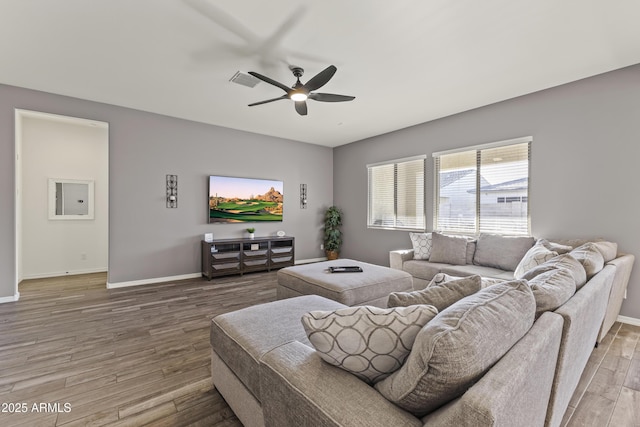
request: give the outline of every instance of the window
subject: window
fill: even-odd
[[[433,154],[435,174],[434,229],[442,231],[475,234],[482,232],[512,235],[530,235],[529,206],[529,173],[531,136],[517,139]]]
[[[426,222],[425,215],[425,166],[426,156],[419,156],[410,158],[368,165],[368,228],[424,230]]]

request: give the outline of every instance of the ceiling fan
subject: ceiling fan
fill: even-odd
[[[295,110],[301,115],[307,115],[307,108],[306,99],[325,102],[337,102],[352,101],[356,97],[324,93],[312,93],[326,84],[333,76],[337,70],[336,66],[331,65],[312,78],[305,84],[301,83],[300,78],[304,74],[304,70],[299,67],[290,67],[293,74],[297,79],[296,83],[291,87],[285,85],[270,78],[255,72],[248,72],[253,76],[265,82],[284,90],[286,94],[276,98],[249,104],[249,106],[255,106],[283,99],[292,99],[295,103]]]

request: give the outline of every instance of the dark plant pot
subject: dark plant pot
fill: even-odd
[[[338,259],[339,255],[340,254],[336,251],[331,251],[327,250],[326,253],[327,259],[330,260],[334,260]]]

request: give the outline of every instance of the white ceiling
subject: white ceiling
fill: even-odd
[[[627,0],[347,0],[303,1],[299,0],[0,0],[0,83],[98,101],[221,126],[327,146],[337,146],[630,65],[640,63],[640,0]],[[290,99],[253,107],[246,104],[284,95],[282,90],[262,82],[253,89],[229,82],[236,71],[255,71],[291,86],[296,81],[286,64],[302,66],[306,71],[303,83],[332,63],[339,69],[331,81],[319,91],[356,96],[353,102],[331,103],[308,101],[309,116],[298,116]],[[276,33],[274,50],[260,46]]]

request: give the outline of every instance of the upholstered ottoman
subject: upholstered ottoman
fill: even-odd
[[[282,269],[277,272],[277,298],[282,299],[313,294],[325,297],[349,306],[362,305],[371,305],[386,308],[388,296],[391,292],[412,290],[413,279],[409,273],[402,271],[349,259],[339,259],[324,262],[305,264]],[[331,273],[328,268],[340,266],[358,266],[362,268],[363,272],[343,273]]]

